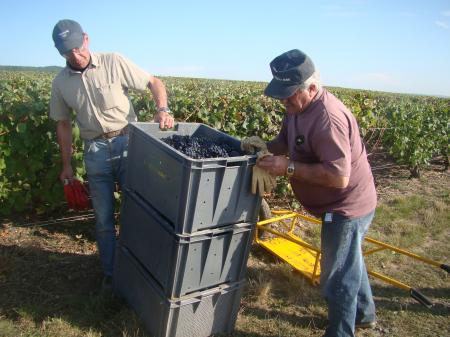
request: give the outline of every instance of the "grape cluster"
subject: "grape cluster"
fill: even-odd
[[[242,154],[232,148],[229,144],[223,143],[219,144],[204,137],[198,136],[190,136],[172,135],[171,137],[163,138],[161,140],[172,147],[186,155],[194,159],[216,158],[240,156]]]

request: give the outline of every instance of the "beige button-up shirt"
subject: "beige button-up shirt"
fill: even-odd
[[[53,79],[50,106],[50,118],[58,121],[71,119],[71,110],[75,112],[77,124],[80,130],[80,136],[84,139],[92,139],[104,133],[121,129],[126,126],[129,122],[136,121],[136,116],[128,94],[129,89],[145,91],[150,79],[150,75],[122,56],[116,53],[91,53],[91,63],[84,72],[76,71],[67,66]]]

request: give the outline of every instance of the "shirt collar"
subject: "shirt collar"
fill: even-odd
[[[92,67],[96,68],[100,67],[100,64],[98,55],[95,53],[91,53],[91,62],[90,67]]]
[[[90,53],[90,58],[91,56],[90,63],[88,66],[88,70],[90,68],[98,68],[100,63],[98,55],[94,53]],[[78,74],[83,73],[80,71],[72,69],[66,62],[66,66],[65,68],[67,73],[70,74]]]
[[[320,88],[316,94],[313,98],[311,102],[312,103],[316,101],[323,95],[323,91],[324,91],[323,87],[320,87]]]

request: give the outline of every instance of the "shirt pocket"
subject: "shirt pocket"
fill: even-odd
[[[318,158],[316,156],[313,152],[308,143],[304,139],[302,142],[297,142],[296,140],[293,144],[292,149],[293,147],[293,152],[291,155],[292,159],[303,163],[316,163],[318,162]]]
[[[118,83],[113,83],[102,86],[96,88],[97,103],[98,103],[100,109],[103,111],[119,107],[122,102],[123,102],[123,98],[124,94],[122,86]]]

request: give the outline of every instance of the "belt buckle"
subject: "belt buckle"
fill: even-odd
[[[121,129],[108,132],[102,134],[95,138],[96,139],[100,139],[105,140],[113,138],[118,136],[127,134],[128,133],[128,129],[126,125],[125,127]]]
[[[117,130],[109,132],[105,134],[107,139],[113,138],[120,135],[122,131],[122,128],[121,130]]]

